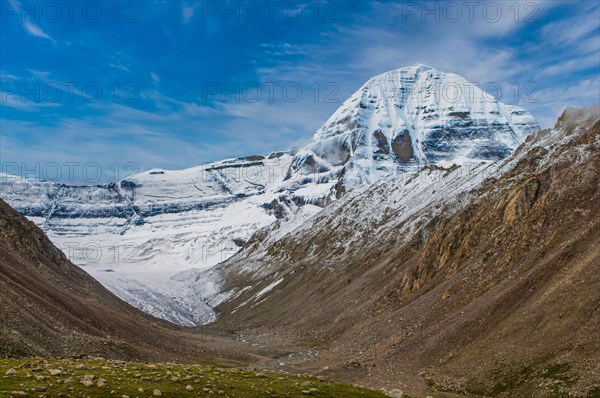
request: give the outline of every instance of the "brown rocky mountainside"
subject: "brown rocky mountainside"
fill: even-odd
[[[320,354],[298,365],[310,370],[356,382],[419,392],[429,389],[487,396],[533,397],[596,396],[600,393],[600,126],[599,107],[583,110],[567,109],[554,128],[532,135],[509,159],[498,165],[481,164],[467,170],[462,167],[425,169],[405,181],[384,180],[365,190],[341,199],[289,233],[278,232],[279,224],[257,233],[239,254],[216,268],[229,299],[219,304],[220,323],[271,328],[319,349]]]

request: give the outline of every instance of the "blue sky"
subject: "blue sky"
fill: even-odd
[[[418,62],[461,75],[481,84],[496,82],[502,87],[501,101],[521,106],[531,111],[543,127],[550,126],[565,106],[586,106],[600,101],[600,8],[597,1],[399,2],[375,1],[111,1],[49,2],[1,0],[0,71],[0,156],[4,172],[23,166],[31,170],[51,162],[61,165],[69,162],[98,164],[107,177],[111,168],[126,169],[130,163],[140,170],[156,167],[181,168],[226,158],[287,149],[307,143],[314,132],[343,101],[373,75]]]

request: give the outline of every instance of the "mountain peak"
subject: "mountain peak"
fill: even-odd
[[[474,161],[498,160],[507,156],[522,143],[529,134],[540,129],[536,121],[526,110],[504,104],[458,75],[439,71],[424,64],[415,64],[372,77],[364,85],[345,101],[323,126],[316,132],[311,143],[300,151],[293,159],[288,180],[321,182],[336,180],[338,193],[365,183],[372,183],[384,176],[396,172],[404,172],[427,165],[444,165]]]
[[[371,79],[375,79],[380,76],[383,76],[392,74],[413,73],[417,73],[431,71],[437,71],[437,69],[425,64],[420,63],[416,63],[411,65],[398,68],[382,73],[371,78]]]

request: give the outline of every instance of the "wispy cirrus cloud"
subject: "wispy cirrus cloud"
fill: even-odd
[[[23,26],[27,32],[33,36],[49,40],[56,44],[56,41],[45,32],[38,26],[30,22],[26,21],[23,24]]]
[[[548,127],[553,126],[556,121],[558,116],[568,107],[573,107],[590,106],[598,103],[600,90],[600,77],[596,76],[595,78],[587,78],[576,83],[563,86],[545,88],[540,91],[536,103],[530,105],[530,109],[534,114],[538,115],[538,120],[541,126]]]
[[[26,18],[18,18],[22,21],[22,25],[26,32],[35,37],[45,39],[50,41],[54,44],[57,44],[56,40],[47,33],[39,26]],[[9,0],[9,2],[17,13],[21,15],[25,15],[22,5],[19,1],[15,0]]]
[[[159,76],[156,73],[152,72],[151,71],[150,76],[154,84],[157,85],[159,84],[161,80]]]
[[[183,21],[185,24],[189,23],[193,16],[194,16],[195,8],[192,6],[183,6],[182,9],[182,15]]]

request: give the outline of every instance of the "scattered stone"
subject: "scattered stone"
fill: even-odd
[[[83,380],[81,383],[86,387],[91,387],[94,383],[90,380]]]
[[[310,395],[311,394],[310,391],[306,390],[302,390],[302,392],[301,390],[302,394],[306,395]]]
[[[176,382],[180,379],[177,377],[173,377],[172,376],[171,381]]]
[[[144,390],[141,386],[139,389],[138,387],[138,392],[143,393],[144,391]]]
[[[86,365],[82,363],[78,364],[77,364],[75,368],[79,370],[87,369],[87,365]]]
[[[130,396],[126,395],[122,395],[121,398],[130,398]]]
[[[35,388],[36,392],[42,392],[46,391],[46,387],[42,386],[38,386]]]
[[[190,385],[188,385],[184,388],[189,392],[193,391],[193,387]]]
[[[162,392],[159,390],[154,390],[153,392],[153,396],[158,397],[162,396]]]
[[[58,376],[62,375],[62,370],[60,369],[50,369],[49,372],[51,376]]]
[[[267,376],[263,373],[257,373],[255,376],[259,378],[267,378]]]
[[[38,381],[42,381],[46,379],[46,377],[44,376],[37,376],[34,378]]]
[[[389,397],[396,398],[404,398],[404,394],[403,391],[396,389],[393,390],[385,392],[387,393],[385,394],[389,396]]]
[[[12,391],[11,396],[14,397],[26,397],[27,395],[27,393],[23,391]]]
[[[319,389],[315,388],[310,388],[309,391],[311,393],[315,393],[313,394],[319,393]]]
[[[15,375],[16,374],[16,370],[14,368],[10,368],[6,373],[7,376]]]
[[[102,378],[98,380],[97,384],[96,384],[98,388],[104,388],[106,385],[106,380]]]

